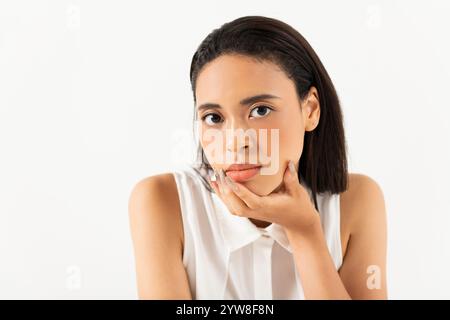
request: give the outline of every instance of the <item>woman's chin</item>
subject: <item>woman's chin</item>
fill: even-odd
[[[279,191],[283,189],[283,185],[279,183],[275,183],[267,181],[263,181],[265,180],[260,176],[255,179],[249,180],[250,181],[239,182],[243,185],[248,189],[255,194],[259,196],[266,196],[274,192],[275,192]]]

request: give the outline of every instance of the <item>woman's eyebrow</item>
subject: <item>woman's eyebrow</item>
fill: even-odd
[[[240,104],[244,106],[247,105],[251,104],[259,100],[270,99],[279,99],[280,97],[274,95],[268,94],[259,94],[257,95],[245,98],[240,101]],[[197,109],[197,111],[200,111],[204,109],[208,109],[212,108],[213,109],[220,108],[222,107],[218,104],[214,103],[208,103],[208,102],[200,105]]]

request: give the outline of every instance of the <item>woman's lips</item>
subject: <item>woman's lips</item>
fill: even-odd
[[[254,167],[238,170],[228,170],[226,171],[226,175],[230,177],[233,181],[239,182],[248,180],[258,174],[261,168],[261,166],[254,166]]]

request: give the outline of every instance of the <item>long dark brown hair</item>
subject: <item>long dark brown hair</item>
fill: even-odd
[[[289,25],[276,19],[260,16],[245,16],[224,24],[219,28],[213,30],[201,43],[193,56],[190,71],[190,78],[195,104],[196,102],[196,81],[199,73],[205,65],[220,56],[226,54],[239,54],[251,57],[261,61],[269,61],[278,65],[295,84],[298,97],[302,100],[313,85],[318,91],[320,107],[320,120],[317,127],[312,131],[305,132],[303,152],[299,160],[299,179],[308,185],[311,191],[315,206],[318,211],[316,194],[326,192],[333,194],[341,193],[347,189],[347,167],[346,146],[342,113],[339,100],[331,79],[319,58],[310,45],[300,33]],[[197,164],[194,168],[201,174],[208,189],[212,191],[205,179],[206,175],[210,174],[212,169],[205,156],[203,149],[200,145],[197,152]],[[194,121],[198,118],[194,110]]]

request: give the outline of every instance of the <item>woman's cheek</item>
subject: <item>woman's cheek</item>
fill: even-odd
[[[214,168],[218,162],[217,160],[217,156],[215,155],[214,148],[214,143],[212,142],[203,142],[202,145],[203,151],[210,165],[211,164]]]
[[[282,147],[282,158],[287,160],[285,161],[292,160],[296,160],[300,159],[301,154],[303,146],[303,138],[299,132],[296,136],[292,135],[288,135],[282,136],[280,140],[281,140],[280,143]]]
[[[206,157],[209,163],[214,167],[223,164],[223,156],[224,152],[223,148],[224,144],[221,134],[222,134],[220,130],[214,129],[209,129],[209,131],[205,130],[203,133],[202,139],[200,141],[201,146]]]
[[[301,113],[296,108],[289,108],[289,110],[280,114],[280,118],[277,120],[281,121],[280,128],[280,149],[283,149],[282,153],[283,159],[289,160],[298,158],[299,160],[303,146],[303,138],[305,130],[303,125]]]

